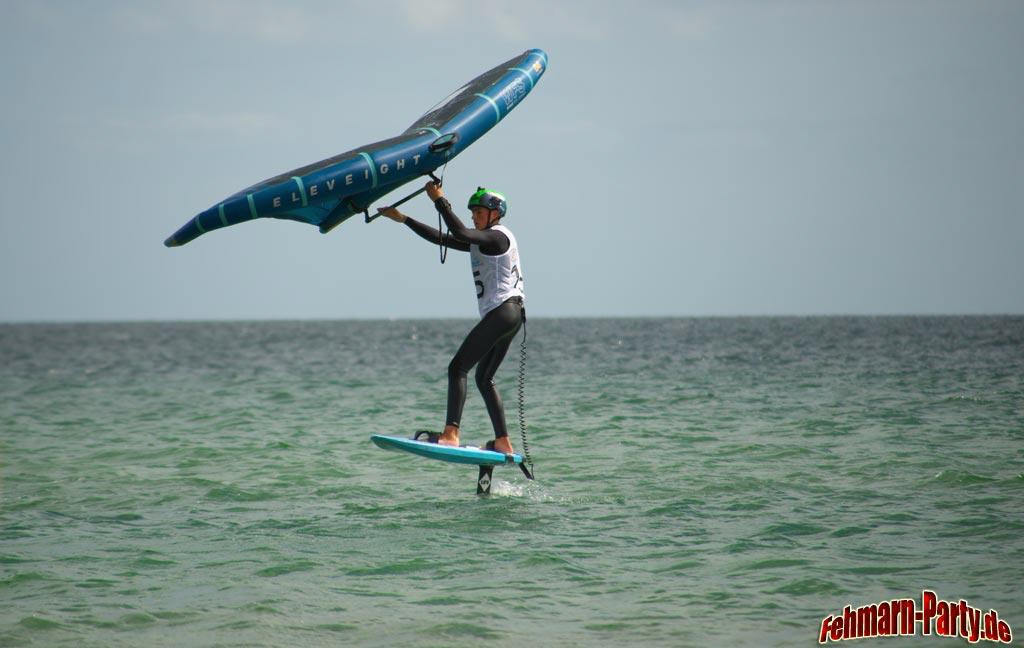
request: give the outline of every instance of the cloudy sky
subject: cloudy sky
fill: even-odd
[[[689,316],[694,315],[1024,313],[1024,73],[1024,3],[1005,1],[828,2],[390,1],[1,2],[0,7],[0,321],[475,317],[476,307],[467,259],[455,252],[442,267],[436,250],[395,222],[352,219],[325,236],[309,225],[265,219],[212,232],[183,247],[169,250],[161,243],[189,218],[242,188],[286,170],[401,132],[425,110],[476,75],[532,46],[548,52],[550,67],[531,95],[503,122],[448,166],[445,186],[457,207],[481,183],[510,197],[509,225],[519,238],[533,316]],[[436,216],[426,199],[418,198],[405,211],[430,223]]]

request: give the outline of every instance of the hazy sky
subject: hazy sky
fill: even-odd
[[[440,266],[436,249],[393,221],[352,219],[325,236],[309,225],[264,219],[212,232],[179,249],[166,249],[161,242],[196,213],[264,178],[403,131],[426,109],[481,72],[533,46],[548,52],[550,69],[515,112],[447,167],[446,189],[459,209],[478,184],[496,188],[510,197],[509,225],[520,241],[531,316],[608,316],[814,314],[1024,313],[1024,3],[1007,1],[773,2],[324,1],[24,2],[0,0],[0,321],[50,320],[476,317],[468,260],[456,251]],[[431,223],[437,217],[426,198],[417,198],[405,210]]]

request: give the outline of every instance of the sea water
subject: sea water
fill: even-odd
[[[516,468],[497,468],[492,496],[475,496],[476,469],[382,451],[368,441],[371,433],[406,434],[443,425],[447,365],[471,320],[2,325],[0,336],[0,646],[785,646],[817,644],[824,619],[857,607],[897,599],[921,601],[923,590],[997,614],[1024,637],[1024,317],[823,318],[533,319],[528,326],[524,416],[537,480],[528,483]],[[521,450],[517,393],[518,339],[497,377],[516,449]],[[480,444],[492,434],[480,398],[471,390],[463,423],[463,441]],[[871,645],[957,645],[966,641],[923,636],[921,623],[914,638],[872,640]]]

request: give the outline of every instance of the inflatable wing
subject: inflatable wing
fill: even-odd
[[[504,118],[532,89],[547,68],[547,56],[541,49],[532,49],[478,76],[428,111],[400,136],[364,146],[266,180],[233,195],[195,216],[164,242],[167,247],[180,246],[211,230],[260,218],[289,219],[317,226],[323,234],[355,214],[367,211],[374,201],[404,184],[433,172],[475,141]]]

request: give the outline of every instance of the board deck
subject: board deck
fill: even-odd
[[[453,463],[483,466],[493,466],[511,464],[521,464],[523,460],[521,455],[517,454],[508,455],[472,446],[447,446],[400,437],[383,435],[371,435],[371,441],[379,447],[386,450],[399,451],[410,453],[432,459]]]

